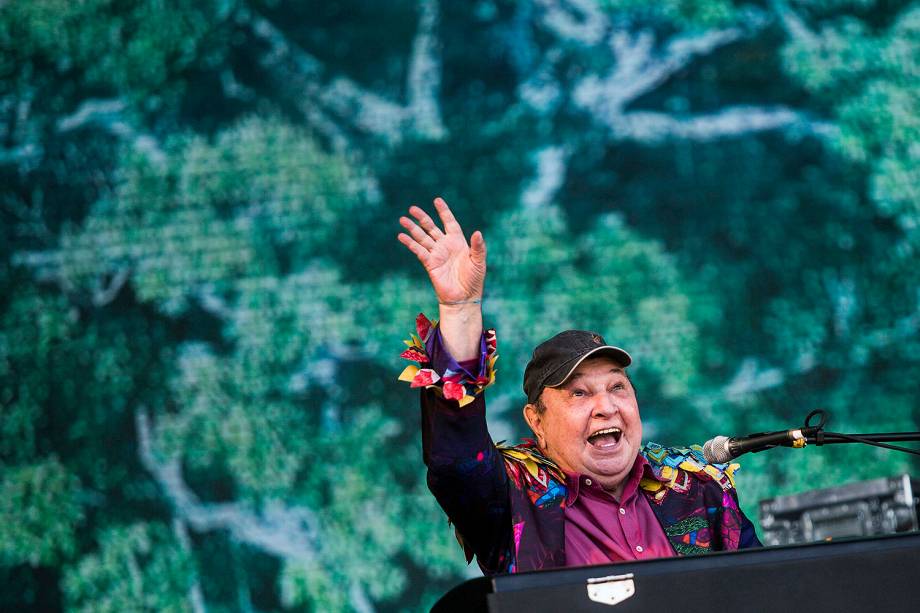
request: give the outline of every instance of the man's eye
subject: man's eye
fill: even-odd
[[[614,385],[612,389],[615,391],[619,391],[625,389],[625,385],[622,383],[618,383]]]
[[[582,390],[573,390],[572,393],[573,397],[581,397],[585,395],[585,392]]]

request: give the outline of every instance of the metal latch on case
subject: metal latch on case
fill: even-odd
[[[634,575],[630,572],[629,574],[592,578],[587,579],[587,588],[588,596],[592,601],[612,606],[620,603],[629,598],[635,594],[635,587],[633,579]]]

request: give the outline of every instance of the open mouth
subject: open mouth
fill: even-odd
[[[592,446],[600,448],[615,446],[619,441],[622,435],[622,431],[616,427],[612,427],[596,431],[589,436],[587,440]]]

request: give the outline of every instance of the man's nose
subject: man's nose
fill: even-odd
[[[592,414],[596,417],[606,417],[614,414],[617,412],[618,408],[614,400],[607,394],[600,394],[595,396],[592,408]]]

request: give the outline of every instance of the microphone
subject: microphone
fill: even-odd
[[[816,427],[766,433],[758,433],[740,437],[717,436],[705,443],[703,447],[703,455],[709,463],[726,463],[747,452],[758,452],[781,445],[799,448],[806,446],[806,436],[812,434]]]

